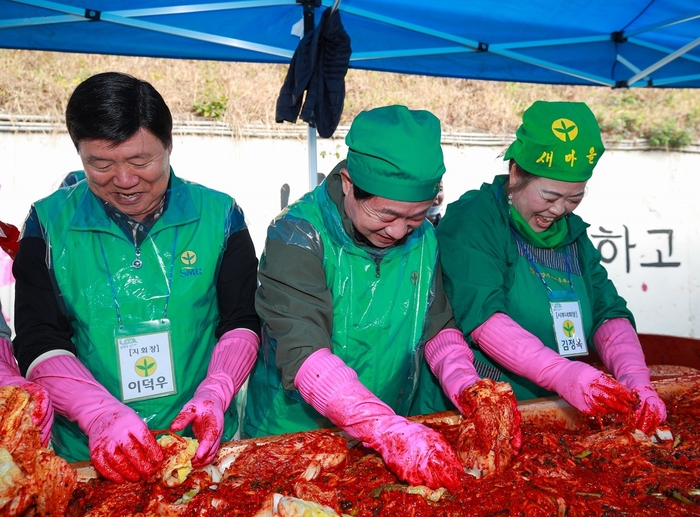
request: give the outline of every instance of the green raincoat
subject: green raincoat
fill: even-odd
[[[437,254],[437,244],[431,224],[426,221],[411,234],[403,245],[382,249],[359,246],[345,229],[339,209],[329,194],[325,185],[332,177],[292,205],[275,220],[268,230],[268,240],[282,240],[289,245],[306,249],[309,261],[321,261],[325,270],[327,286],[333,298],[332,331],[331,339],[332,351],[358,373],[359,379],[364,385],[399,414],[407,415],[416,388],[428,324],[428,312],[433,299]],[[263,315],[263,339],[258,358],[249,382],[243,425],[243,436],[262,436],[334,426],[303,400],[296,390],[286,390],[276,360],[277,342],[269,337],[269,328]],[[266,289],[262,282],[258,295]],[[261,260],[261,271],[265,262],[264,254]]]
[[[546,288],[536,270],[541,272],[551,290],[568,290],[571,282],[580,301],[585,335],[589,348],[593,348],[593,334],[606,319],[626,318],[635,324],[623,298],[619,296],[600,260],[600,254],[586,235],[587,224],[574,214],[567,215],[568,235],[556,249],[535,248],[513,232],[505,190],[506,176],[497,176],[491,184],[483,184],[481,189],[467,192],[457,201],[449,205],[437,231],[446,290],[452,303],[456,321],[466,336],[497,312],[505,313],[524,328],[535,335],[549,348],[558,350]],[[510,382],[518,399],[527,399],[554,394],[521,377],[510,372],[481,352],[473,343],[476,359],[492,367],[480,372],[500,380]]]

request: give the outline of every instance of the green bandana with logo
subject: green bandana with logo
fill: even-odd
[[[510,146],[504,156],[504,160],[514,159],[524,170],[537,176],[568,182],[585,182],[591,177],[593,170],[604,151],[599,126],[594,115],[586,104],[581,102],[555,102],[537,101],[524,112],[521,125],[516,132],[516,139]]]
[[[553,249],[557,247],[563,242],[567,235],[568,231],[568,226],[565,217],[556,221],[546,230],[542,232],[536,232],[518,212],[513,206],[510,206],[511,224],[515,231],[529,243],[537,247]]]

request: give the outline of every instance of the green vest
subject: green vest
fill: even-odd
[[[167,208],[156,222],[140,247],[141,268],[134,268],[135,245],[106,213],[101,201],[90,191],[86,181],[58,191],[35,204],[49,251],[49,268],[55,276],[57,292],[74,331],[73,341],[79,359],[113,396],[122,398],[114,331],[118,325],[116,301],[123,324],[159,320],[165,316],[170,322],[172,355],[177,393],[128,403],[154,430],[168,429],[172,420],[192,397],[199,383],[204,379],[216,339],[214,333],[219,320],[216,281],[226,243],[228,218],[234,200],[225,194],[182,181],[171,173],[171,187],[168,192]],[[57,414],[51,439],[56,452],[69,461],[89,460],[87,438],[76,425]],[[227,411],[223,440],[231,439],[237,427],[235,403]]]
[[[407,414],[418,380],[418,369],[422,360],[429,307],[432,300],[431,289],[437,261],[437,243],[431,224],[426,221],[410,235],[404,245],[381,250],[358,246],[343,228],[341,215],[323,184],[289,207],[268,229],[268,239],[281,239],[290,244],[307,248],[323,262],[328,287],[333,296],[333,329],[331,339],[333,352],[358,373],[359,380],[370,390],[399,414]],[[253,437],[308,430],[334,425],[318,413],[295,392],[285,392],[275,360],[276,342],[268,336],[263,320],[263,341],[248,387],[248,395],[243,422],[243,435]]]

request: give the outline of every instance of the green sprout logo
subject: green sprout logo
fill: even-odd
[[[135,370],[138,375],[142,377],[147,377],[151,375],[155,372],[156,368],[156,361],[151,357],[146,356],[141,360],[135,364]]]
[[[561,118],[554,121],[552,125],[552,130],[555,136],[559,139],[565,142],[575,140],[578,134],[578,128],[575,123],[568,119]]]
[[[192,266],[197,260],[197,255],[193,251],[187,250],[181,254],[181,260],[185,265]]]
[[[574,335],[575,329],[574,325],[570,320],[566,320],[563,324],[563,330],[566,336],[570,338]]]

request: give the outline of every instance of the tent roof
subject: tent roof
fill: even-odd
[[[497,2],[458,0],[429,1],[401,0],[342,0],[339,7],[344,25],[352,40],[351,68],[462,78],[542,83],[598,85],[614,87],[700,87],[700,3],[696,0],[574,0],[566,2],[547,0],[501,0]],[[0,47],[8,48],[210,60],[288,63],[300,39],[290,31],[302,17],[303,7],[294,0],[235,0],[229,1],[177,0],[66,0],[57,2],[38,0],[0,0]],[[332,6],[332,0],[323,0],[315,18],[320,20],[320,9]]]

